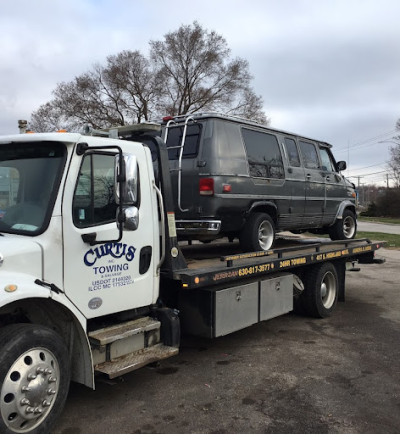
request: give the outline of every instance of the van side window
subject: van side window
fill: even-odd
[[[285,145],[290,166],[295,167],[300,167],[301,165],[300,158],[296,144],[294,140],[290,138],[285,138]]]
[[[103,224],[115,221],[117,207],[114,194],[114,155],[106,154],[88,154],[84,158],[81,166],[77,184],[75,189],[73,201],[73,219],[75,226],[82,228],[95,225]]]
[[[184,146],[183,151],[183,157],[193,157],[197,156],[198,152],[201,129],[201,125],[197,123],[193,124],[189,124],[187,128]],[[180,147],[182,142],[182,138],[184,130],[184,126],[173,126],[168,129],[168,133],[166,145],[167,145],[169,158],[171,160],[175,160],[179,159],[180,151]]]
[[[303,158],[303,161],[306,168],[314,169],[318,169],[319,167],[319,161],[317,152],[316,148],[314,144],[308,142],[300,141],[300,147]]]
[[[325,147],[320,147],[320,154],[322,165],[322,170],[328,171],[331,172],[335,172],[335,166],[333,162],[330,154],[328,150],[329,149],[323,148]]]
[[[282,158],[277,139],[274,135],[243,128],[242,133],[243,138],[247,152],[248,162],[250,170],[250,176],[254,177],[271,178],[284,178],[284,171]]]

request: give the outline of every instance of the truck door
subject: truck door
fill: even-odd
[[[306,195],[304,219],[303,218],[304,225],[302,226],[309,228],[315,228],[321,226],[323,213],[325,197],[325,179],[321,170],[317,149],[314,143],[301,140],[299,143],[305,170],[305,187]]]
[[[69,171],[69,178],[66,183],[63,205],[64,289],[66,294],[84,315],[88,318],[104,315],[152,304],[157,298],[156,286],[154,280],[155,242],[154,235],[158,222],[158,215],[150,181],[145,177],[148,172],[143,147],[140,147],[141,154],[137,156],[141,181],[139,185],[139,228],[135,231],[124,231],[122,240],[118,242],[106,241],[118,239],[118,230],[116,222],[117,205],[115,201],[114,190],[115,157],[113,153],[94,151],[81,157],[75,156]],[[105,242],[92,245],[81,237],[86,234],[95,234],[96,240]]]

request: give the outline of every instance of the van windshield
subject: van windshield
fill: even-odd
[[[55,193],[66,157],[66,150],[64,145],[58,142],[34,142],[19,143],[0,144],[0,231],[12,233],[35,235],[44,231],[49,221],[55,198]]]

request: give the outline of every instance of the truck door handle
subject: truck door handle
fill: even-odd
[[[310,180],[311,176],[311,174],[306,174],[306,179],[309,180]]]
[[[330,181],[331,179],[329,175],[327,176],[326,177],[326,181]]]

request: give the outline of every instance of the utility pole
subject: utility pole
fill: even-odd
[[[26,133],[27,125],[27,121],[25,120],[18,120],[18,126],[20,133],[20,134],[24,134]]]
[[[388,188],[389,190],[389,175],[387,172],[386,177],[387,190]]]

